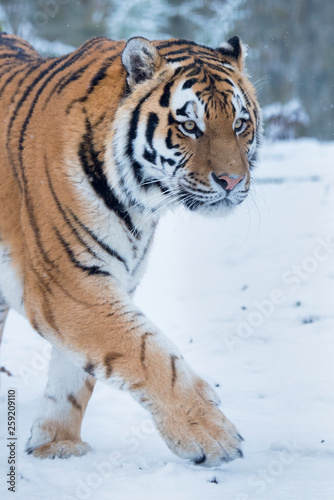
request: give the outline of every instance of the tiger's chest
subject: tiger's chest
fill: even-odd
[[[117,256],[109,255],[107,262],[107,269],[111,274],[120,284],[125,291],[131,295],[135,290],[145,271],[148,262],[150,250],[153,240],[155,229],[154,223],[137,234],[131,234],[125,230],[123,226],[117,218],[118,217],[112,217],[110,229],[103,239],[104,243],[114,250]],[[104,252],[104,258],[106,257]]]

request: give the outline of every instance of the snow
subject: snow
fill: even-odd
[[[16,387],[18,402],[18,482],[16,500],[124,499],[227,500],[330,500],[334,498],[333,364],[334,344],[332,339],[334,328],[334,144],[303,140],[264,145],[260,165],[254,173],[253,190],[248,200],[226,219],[206,219],[182,211],[166,216],[160,225],[147,273],[136,295],[136,302],[179,346],[188,362],[216,388],[223,402],[222,408],[244,437],[244,457],[214,470],[192,465],[172,454],[152,426],[149,416],[129,395],[98,383],[88,407],[81,436],[94,447],[94,452],[83,457],[64,460],[40,461],[23,453],[36,407],[46,381],[49,347],[29,326],[23,318],[11,312],[4,334],[1,362],[14,376],[2,374],[0,422],[0,498],[12,498],[4,485],[8,467],[6,461],[6,396],[8,387]]]

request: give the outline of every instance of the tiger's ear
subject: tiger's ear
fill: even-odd
[[[126,70],[127,74],[127,81],[130,88],[132,89],[135,85],[153,77],[154,73],[159,67],[161,63],[161,58],[156,48],[147,39],[140,37],[133,37],[127,43],[122,54],[122,63]]]
[[[235,62],[239,70],[243,71],[244,61],[247,55],[247,47],[241,41],[238,36],[235,35],[226,42],[220,45],[217,50],[223,55],[231,58],[233,62]]]

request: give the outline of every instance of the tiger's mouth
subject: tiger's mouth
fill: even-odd
[[[238,206],[247,198],[249,190],[244,190],[237,193],[228,193],[224,195],[213,192],[206,195],[195,193],[183,188],[178,197],[178,201],[189,210],[193,212],[198,212],[204,215],[215,215],[217,216],[226,214]]]

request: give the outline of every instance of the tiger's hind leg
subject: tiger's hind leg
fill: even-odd
[[[38,411],[31,429],[31,435],[26,448],[27,453],[39,458],[67,458],[71,456],[81,456],[90,451],[90,446],[81,440],[81,425],[85,410],[96,382],[94,378],[75,366],[62,355],[54,349],[50,363],[48,382]]]

